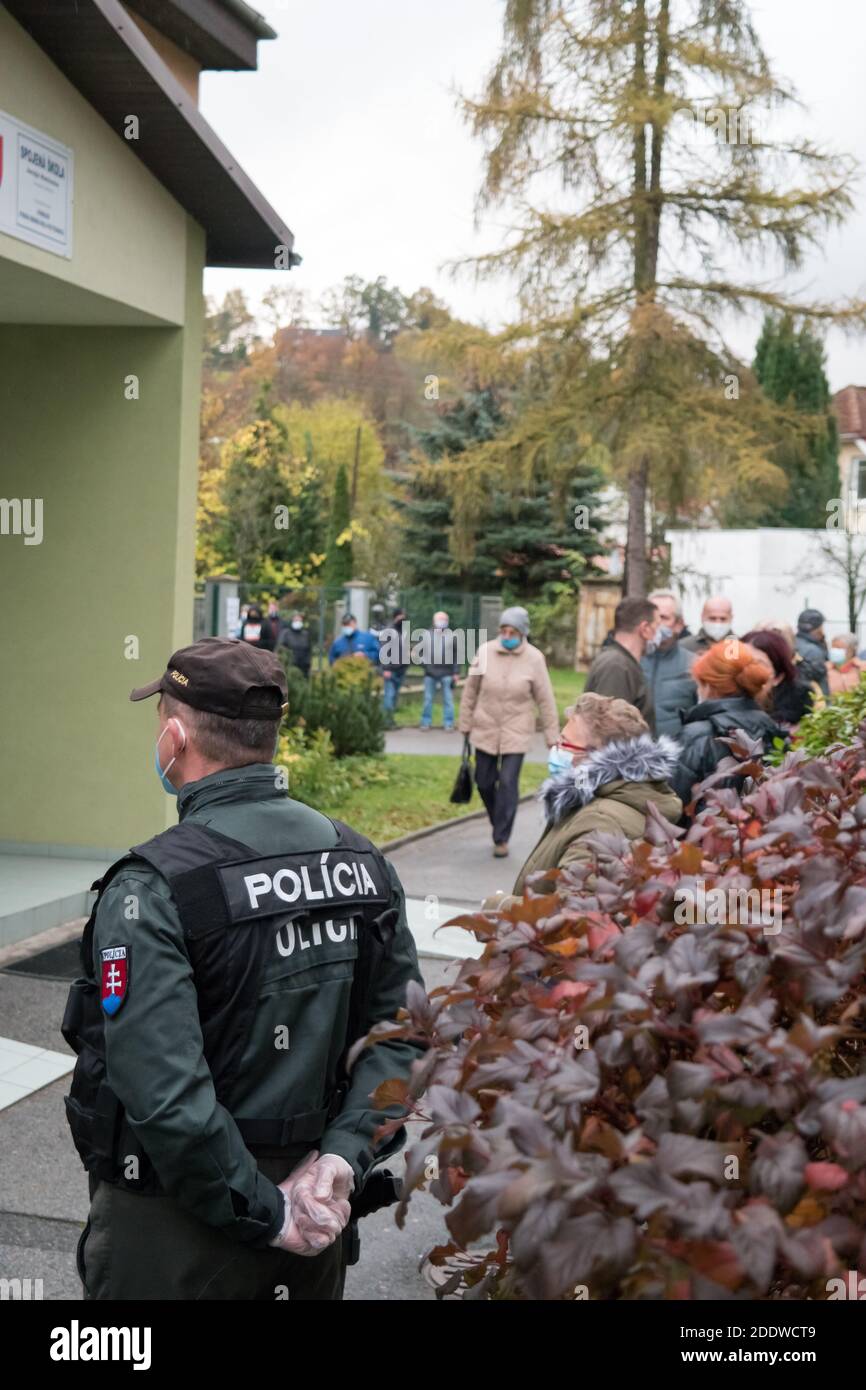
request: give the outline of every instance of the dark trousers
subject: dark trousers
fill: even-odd
[[[511,836],[519,798],[519,777],[524,754],[514,753],[497,755],[475,749],[475,780],[492,826],[493,840],[495,844],[506,844]]]
[[[89,1219],[78,1248],[78,1271],[85,1287],[84,1298],[98,1300],[148,1300],[341,1301],[345,1275],[344,1241],[339,1238],[318,1256],[302,1257],[271,1248],[255,1249],[235,1242],[182,1209],[171,1199],[162,1195],[150,1196],[100,1182],[93,1190]],[[281,1181],[297,1160],[287,1164],[259,1159],[259,1166],[275,1181]]]

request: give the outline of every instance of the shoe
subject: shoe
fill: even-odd
[[[503,857],[507,857],[509,854],[508,844],[494,844],[493,853],[494,857],[500,858]]]
[[[429,724],[424,724],[422,723],[418,725],[418,730],[430,730],[432,726]]]

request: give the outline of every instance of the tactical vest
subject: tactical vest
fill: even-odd
[[[246,1146],[313,1147],[340,1109],[347,1085],[345,1058],[348,1047],[365,1032],[369,995],[380,962],[389,949],[399,913],[390,906],[391,886],[385,859],[369,840],[336,820],[337,844],[320,850],[264,856],[211,828],[187,822],[168,829],[117,860],[93,886],[99,892],[81,942],[82,976],[70,988],[61,1033],[77,1056],[70,1092],[65,1099],[67,1117],[80,1158],[92,1177],[140,1192],[160,1191],[158,1179],[106,1078],[104,1014],[92,958],[92,943],[97,907],[108,885],[134,858],[147,862],[167,881],[177,909],[194,975],[204,1052],[220,1104],[232,1115],[239,1070],[256,1009],[267,941],[273,939],[275,918],[300,926],[325,922],[335,914],[360,919],[345,1042],[335,1091],[324,1109],[292,1115],[234,1118]]]

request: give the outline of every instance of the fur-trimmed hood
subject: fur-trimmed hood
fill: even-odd
[[[610,741],[592,752],[572,768],[546,780],[538,793],[549,822],[557,824],[592,801],[601,787],[613,782],[646,783],[667,782],[677,767],[680,755],[679,743],[664,734],[655,740],[647,733],[632,738]]]

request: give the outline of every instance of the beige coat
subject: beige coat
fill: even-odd
[[[461,733],[468,734],[474,747],[490,754],[524,753],[529,749],[536,729],[536,706],[540,713],[544,736],[550,746],[559,739],[559,718],[550,678],[543,653],[524,639],[516,650],[508,651],[495,639],[482,644],[471,664],[462,695],[458,728]]]

